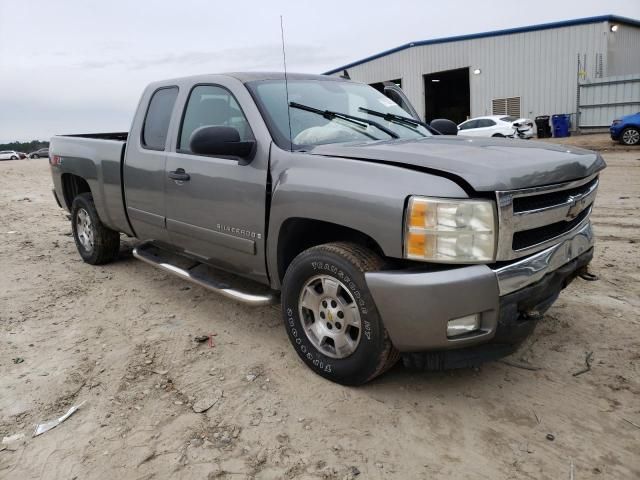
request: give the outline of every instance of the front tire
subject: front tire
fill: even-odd
[[[71,217],[73,237],[80,255],[85,262],[94,265],[99,265],[107,263],[113,260],[118,256],[120,237],[119,233],[108,228],[102,224],[95,207],[91,193],[82,193],[75,197],[72,204]]]
[[[31,158],[34,159],[38,159],[39,157],[39,155],[35,154],[31,155]]]
[[[640,129],[633,127],[627,127],[621,132],[620,139],[620,143],[630,146],[634,146],[640,144]]]
[[[16,160],[19,158],[15,156],[11,156],[10,159],[12,160]]]
[[[369,249],[350,243],[331,243],[310,248],[296,257],[287,269],[282,288],[282,308],[285,325],[289,338],[297,353],[310,369],[329,380],[345,385],[360,385],[383,373],[396,363],[400,355],[393,346],[367,286],[364,273],[384,268],[384,260]]]
[[[491,136],[494,138],[505,138],[505,136],[499,133],[496,133]]]

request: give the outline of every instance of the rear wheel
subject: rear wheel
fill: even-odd
[[[283,283],[282,296],[282,307],[286,329],[290,340],[301,359],[316,373],[335,382],[346,385],[359,385],[371,380],[393,366],[400,356],[397,350],[393,347],[365,281],[364,272],[382,269],[384,265],[382,258],[368,249],[352,243],[331,243],[308,249],[295,258],[287,270]]]
[[[622,132],[620,136],[620,141],[622,144],[631,146],[640,144],[640,130],[636,127],[626,127]]]
[[[71,215],[72,229],[73,235],[78,251],[85,262],[94,265],[106,264],[116,258],[119,252],[119,244],[120,238],[119,233],[108,228],[102,224],[95,207],[91,193],[82,193],[75,197],[72,204]]]

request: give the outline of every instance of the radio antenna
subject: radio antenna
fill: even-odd
[[[285,40],[284,33],[283,20],[283,16],[280,15],[281,36],[282,44],[282,49],[284,72],[285,86],[286,100],[288,123],[289,133],[290,147],[290,151],[293,152],[293,143],[291,123],[290,108],[289,96],[288,87],[288,81],[286,61]]]

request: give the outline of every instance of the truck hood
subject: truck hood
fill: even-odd
[[[484,139],[443,136],[434,136],[416,140],[397,140],[361,143],[330,144],[318,146],[308,153],[315,155],[338,157],[393,164],[402,167],[425,170],[451,177],[463,186],[468,186],[479,192],[519,189],[564,182],[587,177],[604,168],[606,164],[598,153],[573,147],[523,140],[501,139]]]

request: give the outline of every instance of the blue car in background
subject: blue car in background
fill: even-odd
[[[640,145],[640,112],[625,116],[619,119],[615,119],[610,127],[610,131],[611,137],[614,141],[618,141],[625,145]]]

